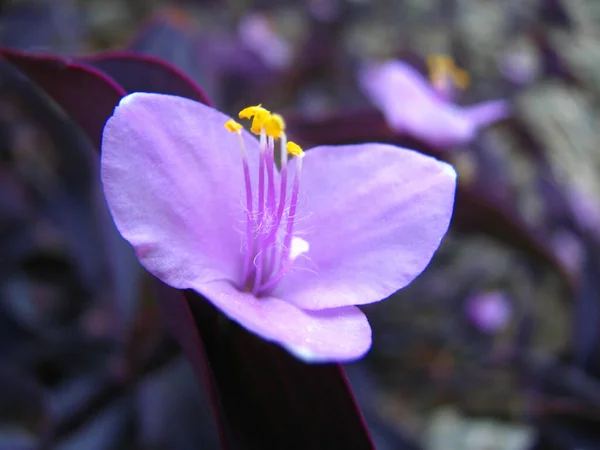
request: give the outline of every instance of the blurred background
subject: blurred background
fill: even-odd
[[[243,106],[260,102],[287,117],[291,137],[304,144],[386,141],[411,147],[453,163],[459,174],[459,188],[452,227],[430,266],[414,283],[384,302],[364,307],[374,330],[373,349],[365,359],[345,367],[379,449],[492,450],[600,448],[600,264],[600,42],[600,3],[596,0],[199,0],[195,1],[123,0],[2,1],[0,8],[0,45],[9,49],[55,55],[114,74],[107,64],[76,58],[109,50],[126,50],[164,59],[202,88],[215,107],[233,115]],[[185,357],[166,329],[148,279],[114,229],[101,196],[93,140],[80,132],[87,127],[74,117],[69,130],[54,125],[3,74],[0,78],[0,449],[218,449],[216,433],[207,398]],[[364,64],[390,59],[400,59],[428,77],[427,56],[449,55],[471,80],[447,101],[462,106],[502,98],[512,105],[510,117],[482,128],[470,142],[438,148],[407,132],[394,131],[361,88],[357,73]],[[80,89],[67,99],[82,111],[96,109],[95,96]],[[118,69],[123,79],[154,83],[141,68]],[[47,91],[43,70],[36,75],[14,57],[5,57]]]

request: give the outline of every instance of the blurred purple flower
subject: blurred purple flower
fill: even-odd
[[[554,234],[551,242],[554,251],[558,259],[569,273],[573,275],[578,276],[582,267],[583,261],[584,261],[585,251],[583,244],[576,234],[566,230],[561,230]]]
[[[470,107],[464,107],[453,104],[448,99],[447,89],[436,90],[447,85],[441,79],[435,83],[437,89],[413,67],[399,60],[390,60],[382,63],[369,63],[359,70],[359,84],[364,92],[374,105],[382,111],[389,126],[399,133],[405,133],[423,141],[434,147],[443,148],[466,144],[474,138],[479,128],[508,117],[511,112],[509,104],[504,100],[487,101]]]
[[[592,234],[594,238],[600,240],[600,207],[598,206],[598,202],[594,197],[583,190],[574,186],[569,186],[566,190],[567,199],[574,217],[580,227],[585,231]]]
[[[419,153],[385,144],[370,144],[317,147],[305,153],[295,144],[286,142],[282,119],[259,107],[250,107],[239,113],[246,118],[254,115],[252,131],[260,135],[259,141],[223,114],[208,106],[178,97],[137,92],[124,98],[106,125],[103,137],[101,166],[105,195],[119,231],[133,246],[142,264],[159,279],[176,288],[197,290],[230,318],[264,339],[278,343],[299,358],[309,362],[353,360],[363,355],[371,345],[371,331],[367,319],[355,305],[380,301],[412,281],[426,267],[447,229],[452,214],[457,174],[451,166]],[[275,143],[281,143],[281,171],[275,167]],[[287,161],[286,150],[297,157]]]
[[[534,82],[539,77],[539,63],[535,57],[535,56],[526,54],[524,51],[514,51],[514,52],[503,55],[498,62],[498,70],[511,82],[520,86],[525,86]]]
[[[306,0],[306,6],[309,13],[316,19],[321,22],[329,23],[338,19],[341,14],[342,5],[340,4],[340,0]]]
[[[243,16],[238,25],[238,35],[242,44],[259,58],[268,67],[275,70],[284,70],[288,68],[292,61],[292,54],[290,46],[288,42],[276,33],[268,16],[260,12],[252,12]]]
[[[506,293],[502,291],[487,291],[485,292],[478,292],[467,299],[465,303],[465,313],[470,322],[480,331],[484,333],[491,334],[503,331],[509,323],[512,315],[511,303]]]

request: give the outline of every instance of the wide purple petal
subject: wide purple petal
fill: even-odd
[[[226,131],[224,125],[228,117],[208,106],[180,97],[143,93],[135,93],[124,98],[106,124],[103,135],[101,166],[104,190],[109,207],[119,231],[132,244],[141,263],[151,272],[164,282],[176,288],[188,287],[191,281],[203,282],[224,278],[240,283],[242,261],[241,252],[244,217],[243,202],[244,186],[238,137]],[[244,139],[249,155],[252,172],[257,172],[258,141],[245,132]]]
[[[383,299],[409,283],[424,270],[446,232],[452,215],[455,193],[456,173],[450,165],[416,152],[385,144],[363,144],[343,146],[319,147],[308,151],[304,159],[301,183],[301,204],[297,217],[297,235],[309,242],[309,251],[299,257],[274,291],[274,295],[306,309],[318,309],[370,303]]]
[[[433,146],[443,147],[466,144],[474,137],[479,126],[486,125],[492,121],[478,120],[476,116],[463,109],[444,100],[418,71],[411,66],[400,61],[391,61],[365,66],[359,73],[359,82],[364,92],[374,105],[381,110],[390,126],[399,133],[406,133],[424,141]],[[498,119],[505,117],[501,114]]]
[[[226,315],[251,332],[268,341],[272,341],[280,345],[298,358],[308,362],[352,361],[359,358],[367,352],[371,345],[371,329],[366,317],[358,308],[352,306],[314,311],[305,311],[283,300],[273,297],[256,298],[252,294],[240,291],[228,281],[216,281],[208,283],[192,283],[189,287],[201,293]]]

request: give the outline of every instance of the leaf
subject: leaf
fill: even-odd
[[[69,255],[76,267],[78,288],[91,292],[105,283],[102,255],[103,250],[97,237],[99,233],[98,212],[94,203],[98,198],[97,186],[99,185],[96,156],[92,145],[85,135],[71,120],[44,92],[4,59],[0,59],[0,95],[3,100],[0,107],[12,111],[12,115],[3,115],[7,129],[22,130],[23,135],[14,135],[5,143],[7,152],[18,152],[27,169],[22,175],[28,198],[36,211],[59,230]],[[27,123],[30,127],[23,129],[22,123]],[[48,77],[53,73],[51,69],[44,77]],[[20,136],[21,141],[14,140]]]
[[[45,55],[22,52],[6,49],[0,49],[0,57],[12,64],[40,87],[61,106],[64,111],[85,131],[92,140],[98,150],[100,147],[101,137],[104,124],[122,97],[126,92],[114,80],[95,68],[83,65],[68,58],[54,55]]]
[[[166,285],[157,279],[153,277],[153,287],[161,314],[168,328],[184,351],[193,368],[200,383],[205,390],[215,418],[221,441],[223,445],[227,442],[227,424],[222,411],[217,388],[200,334],[187,301],[183,294],[179,291]]]
[[[218,93],[218,79],[216,75],[220,73],[214,66],[208,67],[211,60],[206,58],[207,51],[201,51],[199,37],[186,9],[182,6],[172,6],[157,13],[141,27],[127,47],[129,51],[139,54],[157,58],[167,62],[189,77],[194,82],[203,87],[214,101]]]
[[[373,448],[370,436],[355,402],[343,369],[339,364],[308,365],[297,360],[281,348],[256,337],[225,317],[207,301],[192,291],[186,291],[185,295],[195,318],[220,394],[221,401],[232,433],[237,441],[232,445],[247,449],[272,448],[299,449],[325,449],[338,448],[369,449]]]
[[[0,363],[0,423],[5,427],[10,424],[10,426],[26,431],[35,432],[42,432],[44,423],[47,419],[47,406],[44,397],[44,392],[42,388],[30,374],[24,372],[7,360],[1,358]]]
[[[560,28],[567,30],[571,30],[573,27],[573,21],[562,0],[539,0],[538,12],[539,18],[542,21]]]
[[[208,104],[208,98],[192,79],[171,64],[156,57],[137,54],[130,52],[108,52],[87,57],[77,58],[81,64],[88,65],[108,75],[118,82],[128,93],[135,92],[152,92],[180,96]]]

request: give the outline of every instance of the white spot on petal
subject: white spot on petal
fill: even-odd
[[[294,260],[300,255],[308,252],[310,247],[308,242],[301,238],[297,237],[293,237],[291,241],[290,252],[290,260]]]
[[[138,93],[134,93],[127,95],[120,100],[119,105],[120,106],[124,106],[128,104],[133,100],[140,94]]]
[[[315,361],[317,355],[312,352],[308,347],[294,346],[286,346],[287,349],[298,358],[307,362]]]
[[[441,162],[443,169],[444,173],[445,173],[451,177],[452,179],[456,179],[457,176],[455,168],[451,165],[447,163],[443,162]]]

